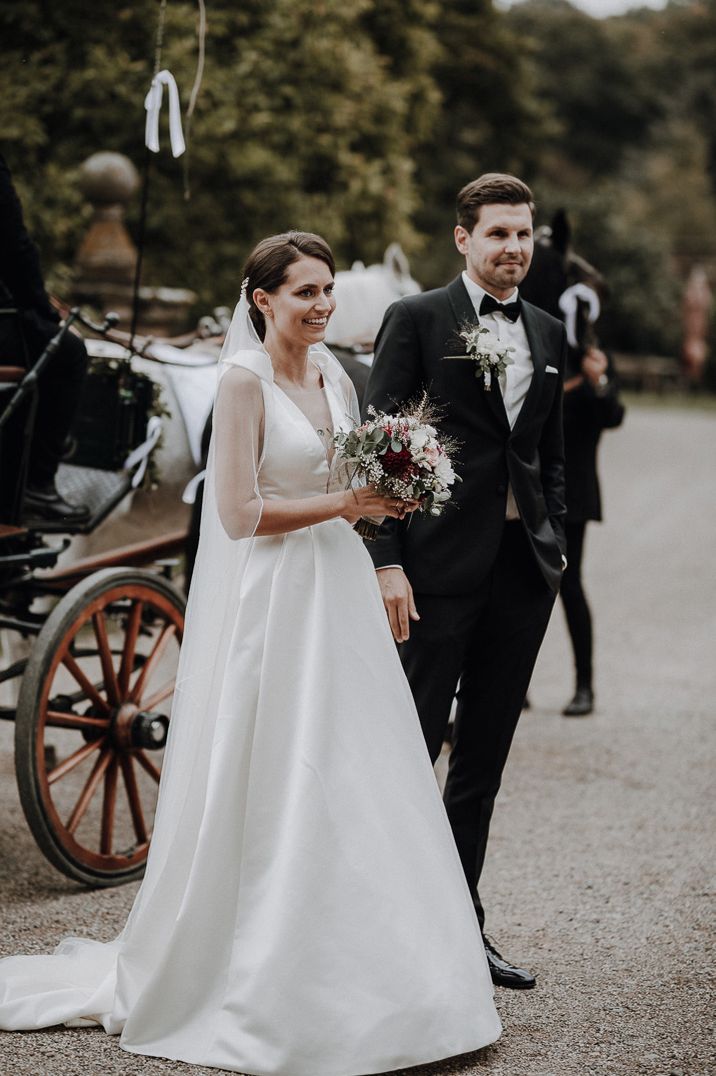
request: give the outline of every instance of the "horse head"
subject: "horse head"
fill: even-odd
[[[421,291],[420,285],[410,276],[408,260],[399,243],[391,243],[385,251],[383,262],[366,266],[360,261],[354,262],[350,270],[337,271],[335,280],[336,309],[329,322],[326,341],[331,346],[371,350],[386,310],[395,301],[406,295]]]
[[[571,229],[565,209],[558,209],[549,225],[544,225],[536,230],[534,252],[530,268],[520,287],[520,293],[523,298],[565,322],[570,346],[575,349],[584,349],[591,341],[592,326],[599,316],[601,306],[600,296],[606,292],[604,279],[596,268],[571,249]]]

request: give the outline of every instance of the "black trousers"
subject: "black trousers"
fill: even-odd
[[[457,691],[456,719],[444,801],[481,928],[486,918],[478,890],[494,803],[537,655],[549,620],[555,597],[546,583],[530,549],[520,521],[507,523],[499,551],[491,572],[476,592],[457,596],[415,595],[420,621],[411,623],[410,639],[400,647],[401,659],[412,690],[431,758],[434,763],[440,753],[454,697]]]
[[[28,470],[28,483],[33,486],[42,486],[53,480],[64,451],[66,439],[74,419],[87,369],[88,360],[84,340],[70,332],[39,378],[38,404]],[[53,322],[33,316],[22,319],[23,330],[30,365],[37,359],[60,327]],[[0,322],[0,360],[24,365],[23,350],[15,318],[2,318]]]
[[[566,522],[565,529],[568,565],[563,574],[560,591],[573,650],[577,687],[592,687],[592,661],[593,639],[591,614],[581,580],[581,572],[586,525],[586,521]]]

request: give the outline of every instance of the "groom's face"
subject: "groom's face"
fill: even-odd
[[[459,224],[455,229],[455,240],[458,250],[465,256],[467,274],[483,288],[498,299],[506,299],[527,273],[533,254],[533,234],[532,215],[528,204],[511,205],[499,203],[481,206],[477,221],[471,233]]]

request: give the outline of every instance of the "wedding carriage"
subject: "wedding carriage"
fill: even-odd
[[[185,597],[170,580],[170,558],[184,547],[184,530],[79,560],[60,561],[74,538],[90,534],[136,487],[158,437],[156,421],[147,435],[151,382],[134,371],[129,360],[107,365],[102,376],[115,379],[109,390],[85,401],[82,417],[93,419],[71,463],[60,464],[56,485],[66,499],[89,506],[89,517],[80,523],[21,523],[27,456],[36,410],[36,377],[74,321],[103,336],[116,320],[110,315],[97,326],[74,309],[32,370],[0,364],[0,637],[11,659],[0,671],[0,719],[15,722],[15,769],[22,808],[38,846],[53,865],[74,880],[96,886],[112,886],[141,877],[148,852],[184,620]]]

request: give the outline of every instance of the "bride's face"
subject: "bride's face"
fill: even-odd
[[[275,334],[293,345],[300,344],[308,346],[323,341],[329,319],[336,305],[334,294],[334,279],[327,265],[319,259],[307,256],[302,257],[290,265],[285,282],[274,292],[270,293],[257,289],[254,295],[254,302],[265,315],[267,340]]]

